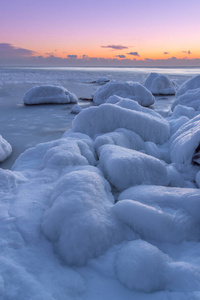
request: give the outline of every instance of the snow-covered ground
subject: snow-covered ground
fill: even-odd
[[[151,72],[167,75],[169,79],[176,82],[179,86],[200,73],[200,69],[171,69],[57,68],[30,69],[26,68],[0,68],[0,133],[2,150],[6,141],[12,146],[12,154],[0,166],[0,299],[7,300],[52,300],[79,299],[84,300],[121,299],[200,299],[200,190],[200,154],[199,113],[196,97],[194,107],[190,105],[182,106],[180,100],[172,112],[171,108],[176,96],[156,96],[154,104],[146,108],[124,95],[110,97],[107,103],[94,107],[90,100],[79,100],[74,110],[78,114],[70,113],[74,104],[56,104],[25,106],[23,102],[24,96],[34,86],[62,86],[79,98],[90,99],[100,86],[97,79],[102,78],[123,82],[138,82],[142,85]],[[186,97],[189,102],[188,89],[199,88],[196,78],[194,87],[187,83]],[[193,95],[197,97],[196,93],[190,93],[191,103]]]

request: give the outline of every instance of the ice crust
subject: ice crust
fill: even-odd
[[[165,118],[152,110],[141,106],[135,99],[131,99],[124,95],[111,95],[105,104],[95,107],[85,108],[75,117],[71,130],[67,130],[60,138],[30,148],[20,155],[10,170],[0,169],[0,300],[35,300],[42,299],[57,300],[70,299],[93,300],[108,299],[173,299],[200,299],[200,262],[199,258],[200,186],[200,138],[199,129],[200,117],[194,108],[179,104]]]

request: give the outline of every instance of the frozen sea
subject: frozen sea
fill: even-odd
[[[23,98],[26,92],[34,86],[43,85],[61,85],[77,95],[78,98],[90,98],[100,85],[89,83],[105,76],[110,80],[136,82],[143,84],[148,75],[153,72],[159,73],[168,76],[171,80],[175,80],[179,85],[190,78],[200,73],[200,68],[90,68],[65,68],[30,68],[24,67],[18,68],[10,67],[8,68],[0,68],[0,121],[1,135],[13,146],[13,152],[10,158],[1,164],[1,168],[10,168],[20,153],[29,148],[34,146],[39,143],[49,141],[55,139],[60,138],[65,131],[70,128],[74,115],[70,114],[73,104],[63,105],[45,105],[28,107],[23,105]],[[152,108],[161,114],[167,116],[175,97],[171,97],[158,97]],[[90,101],[80,100],[78,104],[84,108],[93,104]]]
[[[176,96],[156,96],[155,102],[150,108],[142,107],[133,100],[120,100],[114,104],[108,103],[96,106],[89,100],[100,86],[92,82],[104,77],[114,81],[144,83],[149,74],[154,72],[166,75],[179,85],[200,74],[200,68],[0,68],[0,134],[12,145],[13,151],[11,156],[1,164],[0,173],[0,299],[5,300],[172,300],[200,300],[200,166],[199,162],[200,120],[199,109],[180,106],[172,112],[171,106]],[[61,85],[78,96],[78,104],[84,109],[76,116],[70,112],[74,104],[24,106],[23,101],[24,96],[29,89],[41,85]],[[195,94],[189,94],[190,99]]]

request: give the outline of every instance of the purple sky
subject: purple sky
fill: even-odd
[[[199,13],[200,9],[200,0],[170,0],[166,1],[160,0],[103,0],[99,1],[93,0],[42,0],[38,1],[30,0],[0,0],[0,24],[1,28],[0,45],[0,65],[36,65],[71,66],[84,65],[143,66],[200,66],[200,37],[199,33],[200,23]]]

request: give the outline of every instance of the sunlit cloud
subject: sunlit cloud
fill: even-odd
[[[114,50],[121,50],[128,49],[128,47],[127,46],[119,45],[109,45],[105,46],[101,46],[101,48],[110,48]]]

